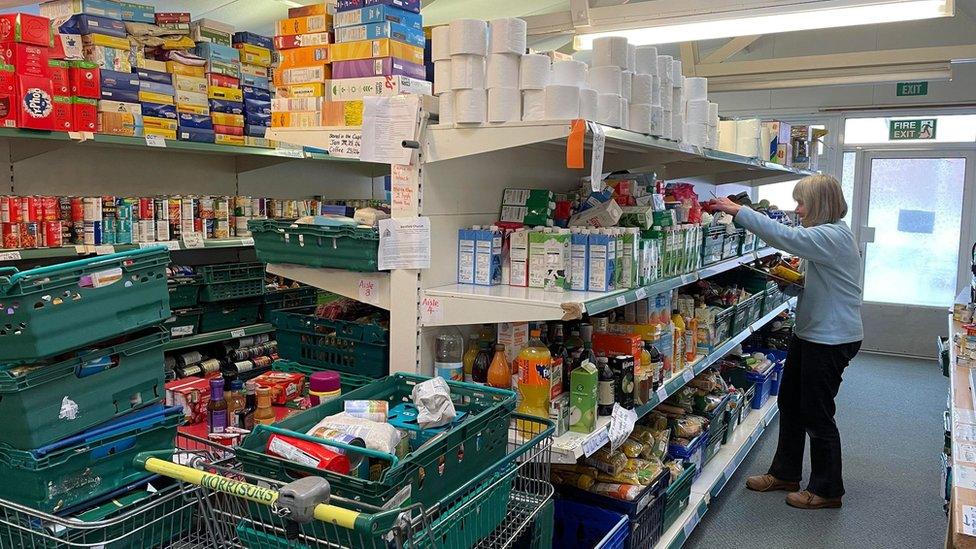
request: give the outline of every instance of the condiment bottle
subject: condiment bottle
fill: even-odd
[[[258,387],[256,390],[257,407],[254,414],[254,424],[268,425],[273,423],[276,416],[271,404],[271,392],[270,388],[264,387]]]
[[[317,406],[322,403],[327,402],[341,395],[341,378],[339,372],[329,371],[319,371],[311,374],[309,378],[309,395],[312,406]]]
[[[210,433],[224,433],[228,424],[227,419],[227,404],[224,393],[224,380],[218,377],[210,380],[210,389],[211,391],[210,400],[207,405],[209,430]]]

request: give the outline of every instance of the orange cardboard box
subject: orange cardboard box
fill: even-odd
[[[282,70],[295,67],[300,67],[314,65],[318,65],[330,62],[329,45],[304,47],[279,51],[279,70]]]
[[[331,14],[321,14],[278,20],[276,23],[276,35],[295,35],[324,32],[331,31],[333,24],[333,18]]]

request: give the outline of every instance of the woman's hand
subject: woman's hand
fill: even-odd
[[[726,197],[718,197],[707,202],[704,208],[709,212],[713,212],[718,211],[726,213],[734,217],[742,207]]]

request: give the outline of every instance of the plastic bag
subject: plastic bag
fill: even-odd
[[[637,458],[643,451],[643,444],[635,440],[629,438],[621,444],[620,449],[628,458]]]
[[[608,447],[603,447],[584,460],[584,464],[594,467],[604,473],[611,475],[617,475],[627,466],[627,457],[621,453],[611,453]]]
[[[444,379],[438,376],[423,382],[413,387],[411,395],[414,404],[417,408],[417,423],[424,429],[446,425],[452,422],[456,416],[456,411],[451,398],[450,387]]]
[[[638,485],[623,484],[615,483],[596,483],[591,488],[591,492],[626,501],[632,501],[638,497],[642,491],[642,487]]]

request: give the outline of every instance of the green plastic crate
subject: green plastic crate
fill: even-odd
[[[162,326],[168,330],[171,337],[181,337],[193,335],[200,333],[199,324],[204,309],[201,306],[196,308],[182,309],[173,311],[173,315],[164,322]]]
[[[240,263],[236,264],[210,265],[201,268],[204,284],[200,292],[200,301],[205,302],[222,301],[261,296],[264,291],[264,265],[255,263]]]
[[[754,322],[759,318],[758,314],[761,306],[761,294],[755,294],[743,300],[736,305],[730,333],[735,334],[747,329]]]
[[[205,333],[256,324],[259,320],[261,303],[259,299],[246,299],[248,300],[226,301],[204,304],[200,320],[199,333]]]
[[[280,310],[272,313],[272,323],[276,326],[279,356],[299,363],[324,369],[376,378],[387,375],[389,368],[389,330],[379,324],[362,324],[354,322],[319,318],[314,315],[314,307],[291,310]]]
[[[30,369],[21,368],[28,363],[0,365],[0,416],[4,424],[0,432],[0,443],[17,448],[35,448],[48,444],[157,401],[164,396],[163,345],[170,339],[166,329],[154,328],[146,334],[129,336],[123,341],[108,342],[97,349],[81,351],[76,357]],[[84,367],[110,357],[118,363],[113,367],[82,376]],[[76,418],[69,420],[73,406],[77,406]]]
[[[274,371],[293,373],[301,373],[309,377],[313,372],[329,370],[326,368],[318,368],[305,365],[290,360],[280,359],[273,362],[272,367]],[[374,378],[339,372],[341,392],[344,394],[367,385],[375,380]]]
[[[246,472],[285,482],[306,474],[320,476],[329,481],[334,494],[380,507],[404,490],[409,490],[410,502],[431,505],[470,480],[473,472],[483,471],[506,455],[510,417],[515,405],[515,392],[460,382],[448,381],[456,409],[467,413],[466,417],[444,435],[433,438],[423,448],[408,455],[383,471],[378,480],[369,480],[322,470],[266,455],[264,451],[270,434],[267,430],[257,429],[245,438],[235,452]],[[392,404],[409,402],[412,388],[429,378],[399,373],[382,379],[276,423],[276,427],[298,433],[305,433],[323,418],[342,411],[345,400],[384,400]]]
[[[378,255],[379,233],[376,228],[342,227],[329,227],[313,225],[295,225],[290,221],[260,220],[250,220],[247,225],[254,239],[258,260],[264,263],[287,263],[365,272],[378,270]]]
[[[739,255],[744,255],[757,250],[757,235],[751,231],[745,230],[741,239]]]
[[[159,323],[170,316],[165,268],[169,261],[169,252],[164,246],[153,247],[75,261],[20,272],[14,267],[0,267],[0,362],[48,357]]]
[[[716,433],[710,433],[708,441],[703,452],[703,465],[708,463],[716,456],[722,445],[727,427],[724,423],[720,421],[721,428]]]
[[[77,444],[54,451],[39,458],[31,451],[0,448],[0,475],[4,480],[4,497],[43,512],[56,512],[132,484],[150,475],[144,468],[134,463],[134,458],[139,452],[172,450],[177,428],[184,419],[183,413],[170,413],[163,419],[136,426],[95,442],[81,440]]]
[[[261,318],[267,321],[271,320],[272,312],[276,310],[313,306],[317,304],[319,290],[311,286],[303,286],[296,288],[291,288],[270,292],[263,294],[263,301],[261,309]]]
[[[198,276],[192,277],[183,277],[176,279],[169,279],[167,284],[171,308],[178,309],[195,307],[199,301],[199,296],[202,284],[202,277]]]
[[[713,226],[706,228],[703,235],[702,252],[702,265],[707,266],[718,262],[722,260],[724,243],[726,231],[725,225]]]
[[[722,255],[722,259],[730,259],[738,256],[739,254],[744,233],[744,229],[738,229],[735,231],[730,233],[726,233],[723,243]]]
[[[672,481],[668,486],[665,497],[665,505],[663,527],[665,532],[678,518],[688,505],[692,484],[695,477],[695,473],[696,467],[694,463],[685,463],[685,468],[682,474]]]

